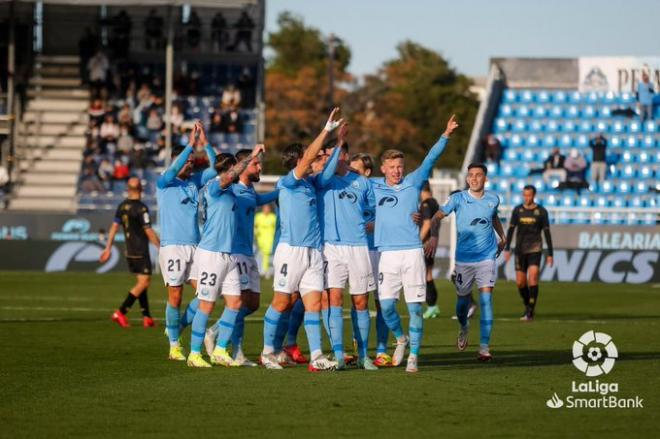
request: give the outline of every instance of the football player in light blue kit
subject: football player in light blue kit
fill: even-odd
[[[238,183],[232,185],[231,188],[236,200],[237,208],[237,232],[233,240],[232,253],[235,257],[240,278],[242,306],[236,319],[234,330],[231,338],[232,348],[232,355],[235,363],[240,366],[257,367],[256,363],[247,359],[242,350],[242,342],[244,331],[244,319],[259,308],[260,298],[260,277],[257,262],[254,256],[254,225],[256,208],[272,202],[277,199],[279,191],[275,190],[265,194],[260,194],[255,191],[253,184],[260,181],[262,166],[260,156],[253,158],[247,167],[240,175]],[[213,352],[218,332],[221,327],[221,319],[207,330],[204,342],[209,356]],[[241,162],[251,155],[252,151],[248,149],[242,149],[235,154],[236,161]]]
[[[238,204],[232,186],[254,158],[264,151],[264,145],[257,145],[249,156],[238,162],[233,155],[225,153],[218,155],[215,168],[219,176],[207,183],[204,192],[206,211],[206,217],[200,241],[194,256],[194,274],[197,281],[196,295],[199,300],[199,306],[192,321],[191,334],[191,347],[187,362],[189,367],[211,367],[201,356],[201,347],[204,339],[208,318],[213,309],[218,296],[221,290],[225,303],[225,307],[219,321],[216,345],[210,356],[211,363],[229,367],[238,366],[227,350],[242,304],[240,280],[236,259],[232,252],[237,234]]]
[[[194,252],[200,238],[198,223],[199,186],[215,176],[215,153],[208,143],[200,123],[196,122],[191,135],[192,142],[181,151],[174,151],[173,156],[174,160],[157,181],[157,199],[159,210],[161,245],[159,251],[159,263],[162,275],[168,291],[168,300],[166,308],[166,329],[170,344],[169,359],[185,362],[186,358],[179,343],[180,330],[190,323],[196,309],[197,300],[193,299],[184,316],[180,316],[179,308],[182,298],[183,285],[188,279]],[[192,171],[193,167],[191,154],[203,144],[211,166],[202,173],[200,178],[194,178]]]
[[[305,150],[298,144],[291,145],[283,152],[283,165],[291,171],[278,181],[281,236],[273,259],[274,273],[274,293],[272,302],[264,317],[264,345],[260,361],[267,369],[282,369],[275,356],[275,341],[279,324],[283,313],[291,309],[294,299],[293,294],[299,290],[305,307],[304,324],[310,349],[311,359],[308,367],[310,371],[333,370],[337,364],[323,355],[321,348],[320,312],[321,308],[321,292],[324,286],[323,271],[323,260],[320,250],[322,242],[317,205],[317,188],[324,186],[335,170],[331,165],[332,161],[328,161],[326,168],[322,173],[314,177],[310,176],[312,164],[330,133],[343,124],[343,120],[334,121],[339,109],[335,108],[330,115],[323,130]]]
[[[444,150],[449,138],[458,125],[453,114],[443,134],[427,154],[419,168],[404,178],[404,154],[396,150],[386,150],[381,157],[381,171],[385,177],[371,179],[376,200],[375,243],[380,253],[378,281],[378,293],[384,320],[397,339],[397,344],[392,359],[393,366],[398,366],[402,362],[406,347],[410,340],[411,347],[406,368],[406,372],[418,372],[418,358],[423,330],[422,307],[426,294],[425,266],[423,249],[419,234],[419,226],[414,223],[412,215],[418,211],[420,192],[425,181],[429,179],[433,166]],[[409,327],[410,338],[404,334],[396,306],[402,287],[410,316]]]
[[[369,180],[349,168],[349,154],[346,140],[347,126],[345,125],[339,130],[337,147],[333,151],[330,161],[338,159],[335,173],[320,191],[320,204],[319,211],[323,225],[323,253],[326,267],[327,287],[329,291],[329,330],[332,346],[339,369],[344,369],[343,324],[343,289],[349,284],[352,303],[352,314],[358,350],[358,367],[368,370],[377,370],[367,355],[367,349],[370,327],[370,318],[368,306],[368,293],[375,290],[376,286],[369,253],[365,211],[375,209],[375,197]]]
[[[434,216],[434,221],[438,221],[454,212],[456,216],[457,240],[455,259],[455,283],[457,294],[456,314],[460,325],[457,346],[460,351],[466,350],[468,343],[468,313],[471,301],[470,296],[475,283],[480,293],[480,345],[478,358],[482,361],[490,361],[492,357],[489,347],[493,321],[492,294],[497,276],[496,258],[505,246],[506,238],[503,227],[498,216],[499,197],[494,193],[484,189],[487,178],[487,169],[485,165],[472,163],[468,167],[467,182],[469,189],[453,194]],[[498,244],[496,232],[500,239]]]

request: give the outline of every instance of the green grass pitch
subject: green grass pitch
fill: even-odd
[[[111,312],[122,300],[133,281],[129,275],[10,273],[0,274],[0,438],[43,437],[138,437],[142,438],[239,437],[455,437],[657,437],[660,384],[660,288],[656,285],[618,285],[551,283],[541,284],[537,321],[528,325],[517,320],[522,310],[514,283],[499,282],[494,296],[495,318],[492,342],[493,362],[488,364],[477,363],[478,320],[472,320],[471,346],[460,354],[455,347],[457,324],[452,319],[455,298],[449,282],[438,281],[442,317],[426,322],[418,375],[407,375],[402,367],[371,372],[352,369],[343,372],[312,374],[302,367],[270,372],[261,368],[192,370],[181,363],[167,361],[167,344],[161,320],[156,330],[139,327],[137,302],[130,314],[133,326],[123,330],[109,320]],[[611,334],[621,356],[610,374],[599,377],[601,382],[618,382],[618,397],[643,397],[644,409],[550,409],[545,403],[555,392],[563,399],[571,393],[571,383],[589,381],[571,364],[573,340],[590,329]],[[261,309],[246,325],[245,352],[255,360],[263,342],[261,317],[270,299],[271,285],[265,281]],[[149,294],[154,317],[163,319],[165,291],[156,275]],[[189,329],[182,338],[186,349],[189,345]],[[298,340],[306,347],[303,329]],[[192,296],[189,288],[185,293],[186,301]]]

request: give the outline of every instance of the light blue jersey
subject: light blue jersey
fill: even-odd
[[[285,243],[295,247],[307,247],[320,249],[322,240],[317,192],[327,185],[335,171],[338,154],[333,154],[334,158],[329,160],[320,174],[299,179],[295,176],[295,168],[279,180],[276,186],[279,192],[280,243]]]
[[[497,213],[500,200],[494,192],[486,191],[480,200],[472,196],[467,189],[449,197],[448,201],[442,206],[440,206],[440,210],[447,215],[453,212],[456,214],[457,242],[455,259],[457,263],[473,263],[495,259],[498,249],[496,235],[493,225],[493,219]]]
[[[237,213],[237,232],[233,241],[232,254],[240,254],[251,257],[255,254],[253,248],[254,242],[254,220],[256,207],[275,201],[279,195],[277,190],[264,194],[257,193],[253,187],[240,182],[230,186],[235,197],[238,206]]]
[[[201,240],[198,247],[208,251],[222,253],[232,253],[233,241],[237,232],[237,216],[238,204],[231,185],[222,190],[218,177],[207,183],[203,195],[205,200],[206,214],[206,220],[203,227]]]
[[[364,211],[365,222],[366,224],[370,223],[375,222],[375,205],[374,207],[370,207]],[[374,231],[369,232],[367,235],[368,247],[370,251],[377,251],[377,248],[375,244],[375,235]]]
[[[174,245],[197,245],[200,238],[198,223],[198,213],[199,196],[197,184],[190,180],[183,180],[177,177],[193,150],[191,146],[187,146],[177,157],[166,171],[157,179],[157,200],[159,208],[160,238],[161,246]]]
[[[379,251],[402,250],[421,248],[422,244],[419,234],[419,227],[412,221],[412,214],[417,212],[418,208],[421,189],[425,181],[429,179],[434,164],[444,150],[449,139],[443,135],[430,150],[418,169],[404,177],[399,184],[392,186],[387,185],[384,177],[370,179],[376,199],[375,244]]]
[[[217,176],[217,171],[215,170],[216,156],[214,148],[208,143],[204,149],[206,153],[209,162],[209,166],[201,172],[195,172],[190,178],[197,186],[200,190],[208,181]]]
[[[323,242],[340,245],[359,246],[368,246],[368,241],[365,226],[367,222],[365,211],[375,209],[375,197],[370,183],[368,179],[356,173],[350,171],[344,176],[336,174],[332,176],[326,186],[320,189],[323,208]],[[336,154],[340,148],[336,148]]]

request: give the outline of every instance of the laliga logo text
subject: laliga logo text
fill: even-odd
[[[572,394],[562,400],[556,392],[552,397],[546,401],[546,406],[553,409],[564,408],[643,408],[643,399],[638,396],[631,398],[621,398],[614,394],[619,393],[619,385],[615,382],[608,383],[597,380],[590,380],[586,382],[572,381],[571,390]],[[584,333],[572,346],[573,360],[573,365],[581,372],[590,378],[608,374],[611,372],[618,357],[618,351],[610,336],[601,332],[591,331]],[[598,396],[586,396],[593,393]]]

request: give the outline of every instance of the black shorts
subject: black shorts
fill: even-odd
[[[151,275],[152,273],[152,266],[149,254],[144,254],[146,255],[136,257],[132,256],[127,256],[126,258],[128,265],[129,271],[134,274]]]
[[[515,254],[515,271],[526,272],[530,266],[537,265],[535,266],[540,266],[542,256],[542,252],[533,252],[535,253],[519,254]]]

